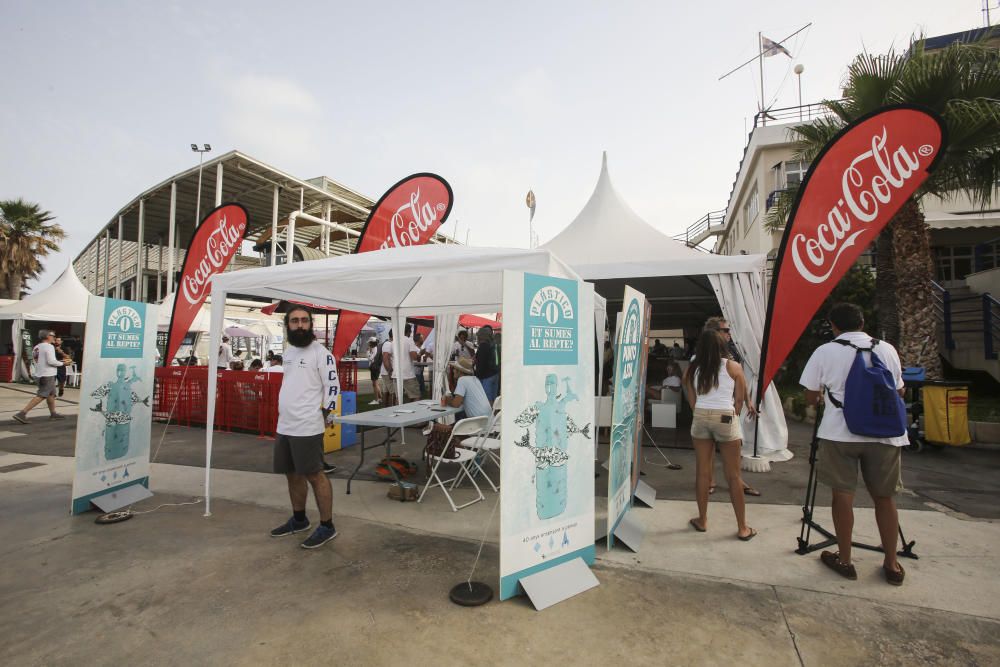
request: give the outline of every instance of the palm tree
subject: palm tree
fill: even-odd
[[[65,233],[61,226],[50,221],[56,219],[51,212],[42,210],[40,205],[18,199],[0,201],[0,293],[5,298],[17,299],[21,298],[25,282],[38,276],[42,268],[42,259],[50,253],[59,250],[59,241],[65,238]]]
[[[905,53],[880,55],[862,54],[849,66],[841,100],[822,102],[832,114],[818,120],[794,127],[797,159],[812,161],[833,136],[853,120],[887,105],[906,103],[921,105],[940,114],[947,128],[949,143],[935,171],[895,215],[877,240],[877,281],[879,333],[898,348],[904,365],[924,365],[930,378],[942,377],[936,334],[936,318],[931,283],[934,273],[929,231],[920,204],[922,196],[933,195],[948,199],[963,194],[983,209],[992,201],[1000,174],[1000,52],[977,44],[956,44],[935,52],[925,52],[920,39]],[[772,229],[783,226],[796,192],[788,191],[769,213],[766,222]],[[927,348],[921,358],[921,348],[927,340]]]

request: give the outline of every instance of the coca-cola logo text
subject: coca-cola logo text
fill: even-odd
[[[234,225],[229,223],[227,217],[223,215],[205,241],[205,251],[203,256],[190,273],[184,276],[181,282],[181,293],[186,301],[192,306],[199,305],[206,297],[210,278],[223,270],[237,249],[246,227],[246,223],[244,219]]]
[[[872,137],[869,150],[855,157],[841,176],[837,202],[828,208],[825,222],[818,225],[813,236],[799,233],[790,239],[792,262],[803,279],[815,284],[825,282],[834,272],[840,258],[866,230],[865,225],[877,219],[883,207],[890,206],[894,197],[919,170],[921,158],[933,155],[933,147],[924,144],[914,151],[900,144],[890,153],[887,128],[883,126],[881,132]]]
[[[389,224],[389,237],[382,242],[379,249],[385,249],[395,247],[404,247],[420,244],[426,237],[427,229],[436,228],[439,212],[443,212],[447,207],[445,203],[441,202],[434,204],[420,199],[421,195],[419,187],[410,194],[408,201],[402,205],[392,214]]]

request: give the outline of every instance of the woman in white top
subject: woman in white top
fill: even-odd
[[[723,461],[724,469],[738,526],[737,538],[746,542],[756,536],[756,531],[746,525],[743,486],[740,473],[741,445],[740,412],[746,401],[746,384],[741,365],[727,358],[722,337],[717,330],[702,330],[697,343],[695,357],[685,373],[684,382],[687,397],[694,414],[691,429],[691,434],[696,454],[696,494],[699,516],[690,520],[690,525],[699,532],[707,531],[707,510],[715,447],[717,442]],[[755,416],[752,406],[748,406],[749,411]]]

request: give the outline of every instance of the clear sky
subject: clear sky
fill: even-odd
[[[847,64],[858,52],[906,48],[913,34],[937,35],[984,26],[981,0],[901,0],[653,2],[306,2],[15,2],[0,0],[4,93],[0,99],[0,200],[22,196],[53,212],[68,233],[63,252],[48,259],[46,272],[31,288],[45,287],[123,205],[144,189],[198,162],[190,143],[211,143],[216,155],[236,148],[300,178],[326,175],[374,199],[398,179],[417,170],[438,172],[454,186],[455,206],[446,229],[475,245],[528,246],[526,192],[532,187],[537,197],[536,229],[544,243],[568,224],[588,200],[599,173],[601,150],[608,150],[611,177],[620,193],[643,218],[667,234],[676,234],[710,210],[724,209],[759,99],[757,67],[749,67],[720,82],[718,77],[754,55],[758,31],[777,42],[809,22],[814,24],[785,44],[795,58],[780,56],[765,59],[765,98],[776,107],[796,105],[798,92],[792,66],[801,62],[803,102],[836,97]]]

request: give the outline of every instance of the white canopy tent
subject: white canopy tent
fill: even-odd
[[[697,322],[715,310],[716,301],[732,330],[732,335],[743,356],[750,388],[756,386],[766,310],[764,271],[766,259],[763,255],[716,255],[694,249],[659,232],[634,212],[615,189],[610,179],[605,153],[598,182],[588,202],[569,226],[542,247],[555,253],[586,280],[594,282],[596,291],[607,299],[610,311],[616,312],[627,284],[644,293],[653,306],[653,328],[668,328],[662,323],[683,312],[687,322]],[[787,446],[787,426],[777,390],[772,386],[765,394],[759,428],[760,455],[773,460],[786,460],[793,457]],[[744,455],[753,450],[753,425],[744,422]],[[691,307],[692,302],[700,302],[710,310],[700,312]]]
[[[24,327],[24,321],[34,321],[82,323],[86,322],[89,292],[77,276],[70,263],[61,275],[47,288],[16,302],[0,307],[0,320],[12,320],[12,336],[15,358],[21,360],[21,340],[18,332]],[[28,370],[19,363],[15,363],[15,379],[28,378]]]
[[[458,314],[472,312],[494,312],[502,310],[502,284],[504,270],[521,271],[580,280],[579,276],[550,251],[495,248],[476,248],[449,244],[397,248],[216,275],[212,280],[212,301],[224,302],[228,293],[302,301],[388,317],[392,323],[395,355],[399,357],[403,322],[407,316],[435,314],[442,337],[438,345],[444,345],[444,333],[456,326],[443,320],[445,315],[457,322]],[[205,484],[206,514],[210,513],[210,478],[217,375],[209,372],[206,436],[206,471]],[[223,311],[212,312],[210,349],[219,345],[223,328]],[[595,294],[595,318],[602,327],[606,315],[604,299]],[[397,380],[397,394],[403,395],[400,376]]]

